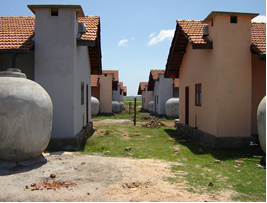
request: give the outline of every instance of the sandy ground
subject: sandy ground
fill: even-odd
[[[141,201],[150,202],[201,202],[208,201],[217,202],[219,201],[226,202],[230,201],[231,192],[225,191],[219,194],[206,194],[200,195],[188,192],[184,189],[188,186],[184,182],[172,184],[164,179],[175,176],[170,169],[171,164],[178,164],[149,159],[114,158],[95,155],[88,155],[76,152],[56,152],[54,153],[45,153],[35,160],[16,163],[14,162],[0,162],[0,201],[11,201],[15,202],[24,201],[30,202],[35,201],[41,202],[46,201],[70,201],[80,202],[84,201],[88,202],[92,201],[99,202],[137,202]]]

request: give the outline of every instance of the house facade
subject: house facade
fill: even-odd
[[[153,91],[148,91],[148,82],[140,82],[138,90],[138,93],[137,94],[142,96],[142,109],[140,110],[147,111],[148,111],[148,104],[151,100],[152,102],[154,97],[153,95]]]
[[[251,19],[257,16],[258,14],[229,12],[211,12],[204,21],[177,21],[176,31],[173,39],[165,70],[165,77],[174,78],[179,78],[179,93],[180,101],[179,106],[180,124],[178,124],[178,130],[187,132],[194,139],[212,147],[235,147],[248,146],[252,139],[251,135],[257,133],[257,127],[256,110],[259,103],[266,93],[266,24],[251,23]]]
[[[162,116],[166,114],[165,105],[166,101],[171,98],[173,97],[173,79],[171,78],[164,78],[164,70],[151,70],[150,73],[148,85],[148,91],[153,91],[153,101],[154,103],[153,108],[153,112],[160,116]]]
[[[102,70],[101,65],[100,26],[100,20],[99,16],[85,16],[80,5],[28,5],[28,7],[35,15],[35,17],[5,17],[0,19],[5,30],[13,33],[13,35],[6,33],[1,38],[1,49],[0,66],[0,70],[5,70],[11,67],[18,68],[27,75],[28,79],[34,80],[38,83],[47,91],[51,98],[53,103],[53,122],[50,146],[54,144],[58,147],[69,145],[77,146],[81,140],[87,136],[84,128],[92,128],[91,115],[91,102],[90,98],[91,94],[91,74],[100,74]],[[15,38],[17,44],[11,45],[7,38],[11,36]],[[12,29],[16,29],[15,35]],[[22,33],[24,39],[20,39]]]
[[[103,114],[112,114],[112,101],[119,101],[117,102],[123,101],[123,96],[126,96],[127,92],[127,88],[123,86],[123,82],[119,82],[118,71],[119,70],[103,70],[101,75],[91,75],[91,88],[92,96],[96,97],[99,101],[100,103],[100,108],[99,112]]]

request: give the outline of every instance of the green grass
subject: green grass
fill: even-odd
[[[141,159],[151,158],[174,162],[177,162],[170,168],[177,175],[174,177],[165,178],[172,183],[186,181],[187,187],[189,191],[201,194],[205,192],[215,194],[219,191],[230,190],[236,191],[238,195],[231,196],[233,201],[266,201],[266,170],[257,168],[255,164],[260,164],[261,159],[257,156],[265,156],[264,152],[257,146],[253,146],[241,149],[214,149],[194,143],[188,140],[185,142],[182,134],[178,134],[174,128],[170,127],[162,127],[154,129],[150,129],[139,126],[114,126],[101,126],[97,128],[97,132],[87,140],[81,152],[88,153],[100,153],[104,156],[117,157],[131,157]],[[127,113],[123,113],[115,116],[121,118],[127,118]],[[243,163],[239,166],[234,162],[238,159],[242,159]],[[147,114],[139,112],[138,119]],[[125,150],[126,147],[131,147],[130,151]],[[215,163],[214,160],[220,160],[220,163]],[[208,186],[211,181],[214,186]],[[199,148],[203,150],[199,154]],[[180,170],[183,172],[181,176]]]

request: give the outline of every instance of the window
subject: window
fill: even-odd
[[[211,21],[211,26],[213,26],[213,18]]]
[[[51,9],[51,16],[58,16],[58,9]]]
[[[195,106],[201,106],[202,102],[202,97],[201,92],[202,94],[201,89],[201,83],[199,84],[195,84]]]
[[[230,16],[230,23],[237,23],[237,16]]]
[[[81,82],[81,105],[84,105],[84,82]]]

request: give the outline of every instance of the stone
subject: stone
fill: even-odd
[[[50,174],[50,178],[56,178],[56,175],[54,174]]]
[[[220,163],[222,161],[218,160],[214,160],[214,163]]]
[[[126,146],[125,151],[130,151],[131,149],[131,147],[127,147]]]

